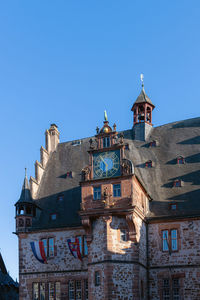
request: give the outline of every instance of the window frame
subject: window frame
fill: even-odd
[[[161,243],[162,247],[161,245],[162,252],[167,252],[171,253],[178,252],[180,249],[179,236],[179,232],[178,228],[177,228],[171,227],[173,228],[164,229],[161,231],[162,245]],[[164,242],[166,239],[167,243],[168,249],[164,249]],[[168,236],[167,235],[167,239],[162,238],[165,236],[163,236],[164,232],[167,232]],[[176,241],[176,249],[173,249],[173,241]],[[172,236],[173,232],[176,232],[176,238],[173,238]]]
[[[40,239],[43,243],[45,252],[46,258],[52,258],[56,256],[56,250],[55,241],[55,237],[49,236],[51,237],[44,237]],[[53,255],[50,255],[50,242],[48,241],[53,240]],[[46,241],[46,246],[44,245],[44,241]]]
[[[97,185],[99,186],[93,186],[93,201],[96,201],[101,200],[102,196],[101,185]],[[99,191],[95,191],[95,189],[99,189]]]
[[[70,300],[74,299],[72,300],[77,300],[76,294],[77,284],[76,284],[79,280],[81,283],[81,300],[88,300],[88,279],[86,278],[79,278],[75,279],[72,279],[68,280],[67,285],[68,283],[68,298],[66,298]],[[74,289],[72,290],[71,291],[72,292],[74,293],[73,298],[70,298],[70,284],[71,283],[73,282],[73,285]]]
[[[104,137],[103,138],[103,148],[107,148],[111,147],[111,140],[110,136],[106,136]]]
[[[86,235],[80,235],[75,237],[78,238],[79,242],[79,246],[82,259],[83,257],[87,257],[88,255],[88,247],[87,242]],[[80,245],[80,239],[81,241],[81,248]]]
[[[175,295],[179,297],[175,300],[180,300],[182,299],[181,282],[181,278],[184,276],[179,276],[175,275],[171,277],[169,277],[169,275],[162,277],[161,280],[161,299],[164,300],[170,300],[174,299],[174,290],[178,289],[178,295]],[[176,280],[177,281],[178,279],[178,283],[177,287],[173,282]],[[164,283],[167,279],[168,283],[166,286]],[[164,291],[167,291],[167,294],[165,295],[164,296]],[[168,297],[165,297],[166,296]]]
[[[99,270],[96,270],[94,273],[94,284],[96,287],[101,285],[101,274]]]
[[[122,196],[122,194],[121,181],[120,183],[116,183],[112,184],[113,198],[118,198]],[[119,186],[119,188],[115,187],[118,186]],[[116,195],[115,193],[116,191]]]

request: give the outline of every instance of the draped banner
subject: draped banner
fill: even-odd
[[[37,241],[33,242],[30,242],[31,248],[34,255],[37,260],[41,263],[47,263],[44,247],[43,242],[41,241]]]
[[[69,249],[72,255],[76,258],[77,258],[82,261],[82,259],[80,251],[79,239],[77,238],[70,238],[72,239],[68,239],[67,241]]]

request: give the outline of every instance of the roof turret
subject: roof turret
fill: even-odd
[[[22,188],[21,194],[19,199],[16,204],[20,202],[21,203],[33,203],[32,197],[31,196],[30,189],[27,176],[26,167],[25,170],[25,175],[24,182]]]

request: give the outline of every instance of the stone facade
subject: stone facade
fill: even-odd
[[[56,125],[52,124],[46,132],[46,148],[41,147],[41,159],[35,163],[35,177],[30,179],[30,188],[26,176],[20,198],[16,204],[16,230],[19,240],[19,275],[20,285],[19,294],[20,300],[156,300],[200,300],[200,206],[198,200],[200,196],[199,153],[200,119],[181,121],[156,128],[152,128],[152,113],[154,106],[143,89],[132,108],[134,115],[133,129],[120,133],[116,133],[116,123],[111,129],[106,114],[103,128],[97,128],[95,137],[59,144],[59,133]],[[173,185],[177,181],[181,181],[181,186]],[[40,256],[33,252],[40,248]],[[176,160],[181,156],[183,160]]]

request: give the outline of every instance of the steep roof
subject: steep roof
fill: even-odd
[[[135,168],[135,172],[137,176],[142,183],[153,200],[150,203],[150,211],[148,216],[152,218],[177,215],[176,216],[200,214],[200,118],[197,118],[173,123],[154,128],[148,141],[142,142],[133,140],[132,130],[128,130],[123,132],[125,140],[129,145],[129,150],[125,150],[126,157],[132,161]],[[49,228],[69,226],[77,226],[81,225],[78,213],[80,209],[81,197],[81,191],[79,183],[81,180],[81,170],[89,164],[89,156],[87,151],[89,148],[89,138],[81,140],[81,144],[74,146],[72,142],[60,143],[56,151],[51,154],[39,187],[38,198],[36,202],[42,209],[40,219],[32,224],[37,228]],[[182,180],[182,187],[173,187],[173,183],[176,178]],[[177,165],[177,156],[183,156],[185,159],[185,164]],[[169,209],[169,204],[174,202],[178,203],[178,209],[174,211]],[[153,168],[145,168],[145,162],[152,160],[153,164]],[[56,220],[50,220],[50,214],[57,213],[58,216]],[[150,142],[154,140],[158,141],[156,147],[150,147]],[[66,173],[72,171],[72,178],[66,178]]]
[[[19,200],[18,199],[17,203],[21,202],[22,203],[33,203],[32,197],[31,196],[30,189],[28,181],[27,175],[25,174],[24,182],[22,188],[21,194]]]
[[[14,281],[8,273],[5,266],[1,253],[0,254],[0,287],[3,286],[13,286],[17,288],[18,288],[18,283]]]
[[[146,103],[144,102],[151,104],[154,108],[154,106],[152,102],[145,92],[144,88],[142,88],[141,92],[137,98],[133,105],[132,109],[133,111],[133,107],[136,105],[134,104],[144,103]]]

